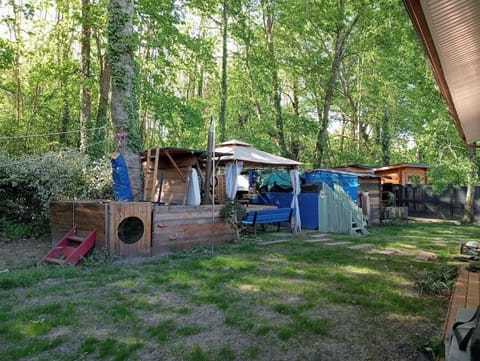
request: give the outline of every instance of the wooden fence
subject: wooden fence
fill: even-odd
[[[451,186],[446,190],[439,194],[435,194],[428,186],[392,185],[388,189],[384,184],[383,201],[383,206],[387,206],[388,192],[394,193],[395,206],[408,207],[408,216],[428,217],[444,219],[461,220],[464,214],[465,201],[466,197],[466,187],[456,186]],[[473,217],[475,222],[480,222],[480,187],[475,187],[474,193],[473,212]]]

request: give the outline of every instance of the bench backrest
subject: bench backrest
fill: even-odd
[[[248,212],[247,217],[244,221],[251,222],[261,223],[264,222],[276,222],[289,221],[294,214],[294,208],[277,208],[275,209],[268,209],[252,211]]]

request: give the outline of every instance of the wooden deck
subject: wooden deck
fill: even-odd
[[[448,332],[454,321],[458,309],[463,308],[472,309],[476,309],[480,301],[480,272],[470,272],[466,269],[469,265],[459,265],[459,274],[451,297],[443,332],[444,340],[447,336]]]
[[[471,309],[476,309],[480,302],[480,272],[471,272],[467,270],[468,264],[463,264],[459,266],[459,272],[450,301],[447,314],[444,325],[443,332],[443,339],[446,340],[450,329],[455,319],[458,310],[462,308]],[[443,361],[444,359],[440,357],[439,361]]]

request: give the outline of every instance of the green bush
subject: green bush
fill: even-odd
[[[456,266],[451,264],[443,263],[430,270],[419,279],[416,283],[416,287],[419,293],[424,294],[435,296],[441,296],[448,297],[452,291],[457,275],[458,271]]]
[[[0,219],[0,239],[6,241],[11,241],[20,239],[28,237],[32,233],[32,229],[30,225],[25,223],[18,223],[10,221],[4,219]]]
[[[34,229],[45,229],[45,225],[48,225],[48,210],[50,201],[66,199],[100,199],[111,198],[112,194],[111,179],[111,170],[108,158],[93,162],[87,155],[75,150],[65,150],[63,151],[46,153],[41,157],[35,157],[29,156],[12,159],[0,153],[0,200],[0,213],[4,226],[12,223],[29,225]]]

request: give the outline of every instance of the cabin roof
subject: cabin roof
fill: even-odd
[[[407,11],[418,34],[423,44],[439,89],[445,100],[460,135],[465,144],[470,144],[480,140],[480,101],[480,48],[480,0],[439,0],[435,1],[427,0],[403,0]]]
[[[383,167],[375,168],[374,170],[375,172],[382,171],[394,170],[404,168],[417,168],[426,170],[429,168],[426,164],[420,163],[401,163],[397,164],[389,165]]]

